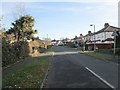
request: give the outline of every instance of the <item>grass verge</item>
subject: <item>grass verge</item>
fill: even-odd
[[[51,58],[45,57],[30,57],[34,59],[33,60],[27,64],[25,65],[23,65],[23,67],[19,69],[15,72],[11,74],[7,75],[3,78],[2,79],[2,87],[5,88],[40,88],[41,85],[43,80],[49,64],[49,59]]]
[[[54,48],[52,47],[48,49],[47,52],[48,53],[54,52]]]
[[[118,62],[117,55],[115,58],[113,55],[109,54],[102,53],[96,52],[80,52],[80,54],[81,54],[93,57],[100,60],[105,60],[115,62],[117,63]]]

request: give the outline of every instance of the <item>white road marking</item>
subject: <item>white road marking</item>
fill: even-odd
[[[98,78],[106,84],[113,89],[115,89],[115,87],[102,78],[94,72],[87,67],[85,67],[85,68]]]

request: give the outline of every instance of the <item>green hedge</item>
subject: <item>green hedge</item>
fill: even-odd
[[[15,62],[15,57],[16,57],[14,53],[15,52],[12,48],[14,47],[8,43],[10,42],[8,42],[4,39],[2,39],[2,66],[6,66],[10,64],[11,63]]]
[[[4,67],[9,65],[10,64],[15,63],[15,62],[20,60],[28,56],[29,54],[28,43],[24,41],[14,43],[10,44],[7,40],[6,42],[6,39],[3,38],[2,41],[2,66]]]
[[[53,46],[51,45],[47,45],[47,49],[51,48]]]

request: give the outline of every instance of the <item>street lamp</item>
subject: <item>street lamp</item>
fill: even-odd
[[[112,34],[113,37],[114,35],[114,54],[115,56],[115,52],[116,44],[116,36],[118,36],[117,31],[116,33],[116,29]]]
[[[95,39],[95,25],[91,24],[90,26],[94,26],[94,53],[96,50]]]

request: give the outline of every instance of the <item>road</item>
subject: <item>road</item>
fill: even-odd
[[[53,59],[51,60],[51,64],[49,68],[48,76],[47,76],[45,81],[44,84],[44,88],[115,88],[113,87],[117,88],[118,86],[118,65],[112,62],[110,62],[98,60],[94,58],[87,56],[86,56],[79,54],[77,50],[72,49],[63,47],[64,46],[57,46],[59,47],[54,47],[55,49],[55,53],[53,55]]]

